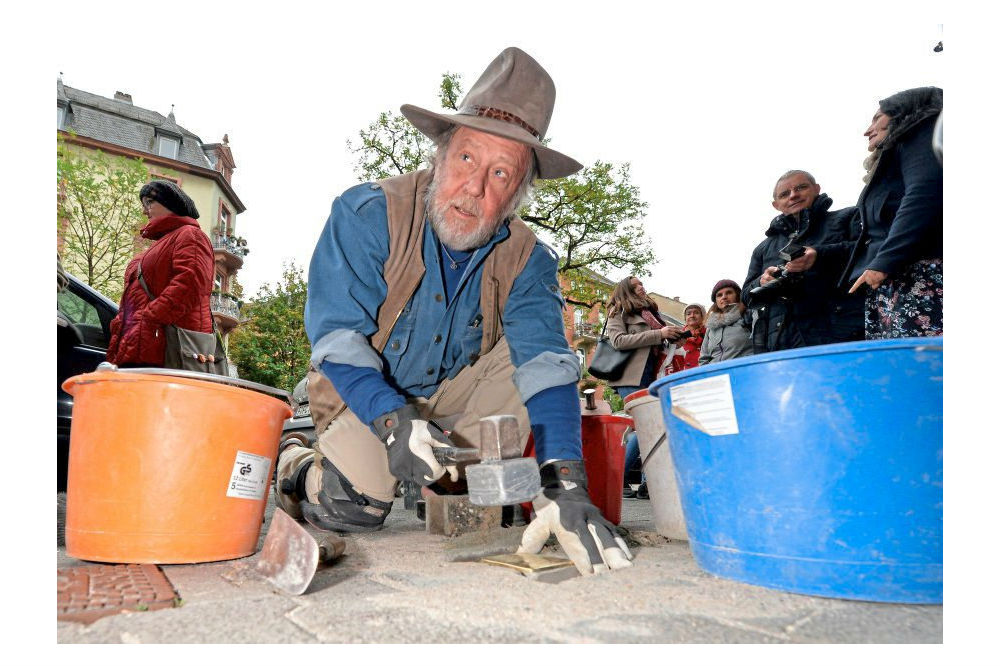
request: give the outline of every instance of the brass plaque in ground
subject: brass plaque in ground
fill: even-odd
[[[480,559],[484,563],[512,568],[524,574],[534,573],[552,569],[565,567],[573,565],[572,560],[543,555],[515,553],[493,556]]]
[[[158,566],[150,564],[82,566],[57,570],[57,620],[90,623],[104,616],[131,611],[144,611],[176,606],[178,596]]]

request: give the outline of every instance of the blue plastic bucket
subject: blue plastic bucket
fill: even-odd
[[[714,575],[777,589],[820,596],[889,602],[942,603],[943,594],[943,339],[939,337],[869,341],[796,349],[721,362],[662,378],[649,388],[662,407],[692,552],[698,565]]]

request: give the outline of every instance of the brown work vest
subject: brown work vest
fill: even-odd
[[[430,170],[422,170],[378,181],[386,197],[389,239],[389,255],[383,267],[382,273],[387,285],[387,294],[377,313],[378,329],[370,340],[371,346],[381,353],[400,314],[418,287],[425,272],[422,254],[425,219],[425,194],[431,180]],[[509,220],[510,235],[493,247],[482,267],[480,306],[483,317],[483,336],[479,356],[487,354],[502,336],[502,314],[514,281],[526,265],[537,239],[524,222],[516,217]],[[318,437],[346,407],[344,401],[328,379],[315,368],[310,368],[307,382],[310,409]],[[476,362],[477,358],[470,360],[470,366]]]

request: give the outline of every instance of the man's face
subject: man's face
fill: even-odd
[[[529,148],[518,142],[467,128],[461,126],[453,135],[446,153],[436,168],[433,182],[431,186],[430,213],[431,222],[440,239],[449,247],[459,250],[469,250],[485,245],[494,234],[506,215],[513,195],[517,192],[529,163]]]
[[[873,117],[872,122],[863,135],[869,140],[868,149],[870,152],[875,150],[886,138],[891,117],[879,110]]]
[[[773,207],[784,215],[794,215],[811,206],[821,191],[819,184],[814,184],[803,174],[795,174],[777,183],[774,193]]]

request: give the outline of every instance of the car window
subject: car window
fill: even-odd
[[[79,334],[84,344],[97,348],[106,349],[109,341],[109,327],[110,321],[114,314],[101,303],[93,303],[87,299],[87,293],[78,293],[78,288],[71,284],[70,288],[57,294],[57,307],[60,315],[64,316]]]
[[[82,299],[82,298],[70,291],[66,290],[58,294],[57,299],[58,309],[72,324],[85,324],[100,327],[101,323],[100,317],[96,307]]]

